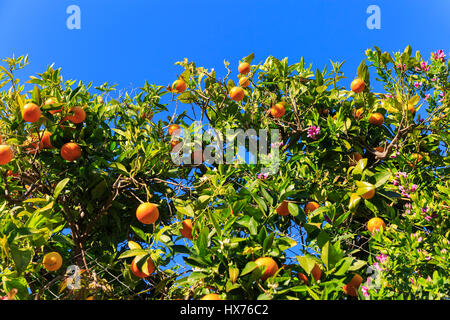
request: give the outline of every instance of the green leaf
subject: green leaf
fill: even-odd
[[[343,223],[352,212],[353,211],[348,211],[343,214],[342,214],[338,217],[336,219],[333,224],[334,226],[338,226]]]
[[[299,214],[299,209],[297,204],[290,202],[288,204],[288,209],[291,215],[295,217],[296,216]]]
[[[317,238],[317,243],[320,248],[322,248],[327,242],[331,241],[331,238],[327,232],[322,230],[319,234]]]
[[[350,267],[352,263],[354,260],[355,259],[351,257],[347,257],[343,259],[341,264],[337,270],[334,274],[336,276],[340,276],[345,275],[345,274]]]
[[[361,174],[365,168],[367,164],[368,159],[367,158],[363,158],[359,160],[354,169],[352,175]]]
[[[258,224],[254,218],[252,217],[251,216],[248,226],[249,230],[251,235],[257,235],[258,231]]]
[[[356,184],[358,188],[356,192],[357,195],[362,195],[376,188],[375,185],[372,184],[368,182],[360,181],[356,181]]]
[[[264,240],[263,247],[263,251],[266,252],[271,248],[273,243],[274,237],[274,233],[270,233]]]
[[[296,258],[298,261],[300,265],[305,271],[308,275],[310,274],[316,263],[317,262],[313,259],[307,256],[297,256]]]
[[[230,281],[234,284],[236,281],[239,275],[239,269],[234,267],[229,267],[229,273]]]
[[[144,231],[136,227],[132,226],[130,226],[130,227],[139,238],[140,238],[145,242],[149,241],[148,240],[148,238]]]
[[[380,187],[385,183],[388,181],[391,176],[391,172],[388,170],[384,170],[384,171],[376,173],[374,176],[376,182],[375,185],[376,188]]]
[[[18,290],[17,297],[22,300],[26,299],[29,295],[28,287],[29,288],[27,281],[24,277],[18,277],[10,278],[6,276],[3,276],[2,279],[3,286],[3,290],[7,293],[11,291],[12,289],[16,289]]]
[[[70,178],[68,178],[61,180],[56,186],[53,195],[55,199],[57,199],[59,195],[62,191],[66,185],[70,180]]]
[[[255,55],[253,54],[255,53],[251,53],[251,54],[243,58],[243,62],[247,62],[247,63],[251,64],[253,60]]]
[[[205,278],[209,275],[201,272],[192,272],[189,277],[189,280],[200,280]]]
[[[41,99],[40,92],[39,88],[35,85],[32,92],[32,101],[38,105],[41,105]]]
[[[146,250],[142,249],[131,249],[133,250],[129,250],[121,254],[118,258],[118,259],[122,259],[132,257],[143,255],[147,255],[148,253]]]
[[[241,276],[243,276],[254,271],[258,266],[255,262],[251,261],[249,262],[248,262],[244,268],[241,273]]]
[[[101,197],[105,192],[107,188],[107,184],[106,180],[103,180],[99,183],[92,189],[91,194],[93,200],[101,198]]]
[[[198,238],[196,242],[198,250],[199,255],[201,256],[206,255],[208,246],[208,241],[209,229],[205,227],[202,230],[199,234]]]
[[[349,210],[354,211],[357,207],[361,199],[361,198],[358,194],[354,193],[350,195]]]
[[[190,104],[195,102],[196,100],[195,96],[190,92],[183,92],[178,98],[178,99],[181,103]]]
[[[354,271],[358,270],[367,264],[366,261],[361,260],[357,260],[353,265],[348,268],[348,271]]]
[[[10,248],[11,252],[11,256],[14,262],[15,267],[19,275],[25,270],[31,261],[34,252],[30,249],[20,249],[14,245],[11,245]]]
[[[120,170],[126,173],[128,173],[128,172],[125,166],[122,164],[118,162],[115,162],[111,164],[110,167],[113,168]]]

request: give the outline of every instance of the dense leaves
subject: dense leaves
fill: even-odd
[[[376,47],[369,50],[354,75],[364,81],[365,90],[358,94],[343,86],[342,63],[331,62],[331,71],[315,69],[303,61],[290,65],[287,59],[267,58],[263,63],[253,64],[254,54],[241,59],[251,65],[244,99],[233,101],[228,92],[238,84],[231,77],[234,67],[225,61],[227,74],[223,77],[186,59],[177,63],[182,69],[178,78],[186,83],[186,90],[180,94],[171,87],[147,84],[131,93],[117,92],[114,86],[104,84],[98,87],[62,78],[60,69],[51,68],[24,83],[15,78],[16,71],[26,66],[28,58],[5,59],[0,71],[0,133],[3,144],[13,147],[14,159],[1,167],[0,204],[0,271],[3,295],[17,288],[17,299],[84,299],[91,297],[98,299],[198,299],[209,293],[217,293],[224,299],[441,299],[449,297],[448,264],[450,195],[449,163],[449,65],[442,51],[433,52],[427,61],[409,47],[392,55]],[[255,154],[255,140],[245,139],[245,155],[255,157],[256,163],[243,162],[234,157],[231,162],[216,161],[229,144],[211,133],[198,142],[187,137],[210,133],[210,127],[225,135],[227,130],[278,130],[280,141],[269,141],[267,155]],[[136,209],[142,201],[158,204],[159,218],[155,224],[145,225],[136,219]],[[173,161],[177,151],[194,146],[216,158],[192,164],[190,155],[179,162]],[[63,256],[63,268],[47,273],[42,264],[43,256],[54,250]],[[64,279],[65,269],[72,265],[81,268],[81,288],[71,290]],[[68,142],[78,143],[82,151],[81,158],[67,162],[60,155],[60,148]],[[24,105],[32,101],[43,111],[40,119],[33,123],[22,120]],[[150,257],[157,270],[143,279],[134,276],[129,266],[135,256],[139,270],[145,270]],[[367,230],[368,220],[379,216],[386,226],[373,234]],[[167,129],[174,123],[181,127],[180,144],[174,145]],[[75,106],[81,106],[87,115],[80,124],[70,120]],[[255,261],[262,257],[272,258],[278,268],[260,267]],[[362,275],[363,283],[355,285],[355,294],[344,285],[352,284],[355,274]],[[51,149],[39,145],[45,131],[50,132]],[[179,103],[192,105],[193,115],[186,110],[177,113]],[[270,109],[279,102],[286,112],[274,115]],[[384,122],[375,124],[372,116],[378,112]],[[186,219],[192,219],[192,231],[181,224]],[[269,270],[271,276],[261,278]]]

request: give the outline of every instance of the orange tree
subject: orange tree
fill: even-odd
[[[434,52],[428,60],[408,48],[392,55],[377,48],[366,51],[367,61],[363,60],[353,77],[351,88],[342,87],[342,63],[332,63],[331,70],[314,70],[301,59],[296,65],[270,56],[264,63],[252,65],[253,55],[245,57],[236,68],[240,73],[234,83],[229,62],[224,64],[228,73],[222,78],[186,59],[178,63],[184,70],[172,86],[165,87],[146,84],[131,96],[127,92],[105,103],[101,97],[111,95],[115,88],[105,84],[96,88],[100,95],[90,93],[91,85],[62,80],[59,71],[52,68],[28,81],[33,86],[27,91],[14,76],[14,71],[26,65],[26,58],[7,59],[1,74],[0,85],[10,87],[1,93],[3,150],[0,228],[3,294],[15,289],[19,298],[54,299],[50,289],[54,286],[59,298],[81,298],[224,299],[448,299],[449,291],[448,269],[449,201],[448,114],[449,66],[442,51]],[[207,129],[194,124],[198,119],[220,132],[232,129],[279,130],[281,140],[269,142],[269,164],[278,153],[280,160],[272,172],[265,171],[267,164],[221,163],[207,159],[198,164],[189,164],[190,155],[179,164],[172,158],[183,146],[192,147],[187,136],[200,134]],[[229,144],[209,134],[197,146],[216,157]],[[75,264],[82,269],[80,289],[66,288],[63,268]],[[62,255],[63,269],[47,272],[42,261],[45,254],[55,251]],[[161,100],[164,94],[170,104],[191,104],[196,118],[185,112],[172,114]],[[39,118],[36,122],[23,121],[26,104],[38,105],[41,115],[32,105],[26,119]],[[172,138],[171,134],[179,128],[184,132],[180,138]],[[249,139],[245,143],[246,153],[250,152],[254,143]]]

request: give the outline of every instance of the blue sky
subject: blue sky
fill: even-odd
[[[223,61],[228,59],[236,72],[238,60],[252,52],[256,55],[254,62],[264,61],[269,54],[279,58],[289,57],[289,61],[294,63],[304,56],[307,63],[311,62],[320,69],[332,59],[336,61],[347,60],[343,70],[348,78],[344,84],[349,85],[356,73],[357,66],[364,57],[364,51],[374,45],[388,51],[402,50],[409,44],[416,50],[423,52],[426,58],[431,51],[443,48],[447,55],[450,51],[450,21],[447,16],[450,11],[450,0],[423,1],[419,0],[400,1],[358,0],[297,0],[269,1],[265,0],[227,1],[194,0],[190,1],[122,0],[0,0],[0,57],[29,54],[31,63],[26,70],[26,75],[44,71],[46,66],[54,62],[56,67],[63,67],[63,77],[81,80],[99,85],[106,81],[118,84],[118,88],[133,88],[141,86],[145,81],[166,85],[171,83],[182,70],[173,63],[186,57],[207,68],[215,68],[219,74],[224,74]],[[65,11],[69,5],[78,5],[81,10],[81,30],[70,30],[65,26],[68,15]],[[381,30],[370,30],[366,27],[367,7],[374,4],[381,8]]]
[[[343,82],[348,88],[364,55],[365,50],[375,45],[388,52],[403,50],[409,43],[414,52],[419,49],[426,58],[430,52],[442,49],[450,56],[450,0],[425,0],[282,0],[226,0],[169,0],[0,0],[0,58],[29,54],[30,64],[20,76],[24,82],[31,75],[42,72],[53,62],[57,68],[62,67],[64,79],[76,79],[100,85],[106,82],[117,84],[118,88],[129,89],[143,86],[145,79],[150,83],[165,85],[171,84],[182,71],[181,67],[175,66],[175,62],[187,58],[200,66],[217,69],[219,75],[226,73],[222,63],[229,60],[236,76],[238,60],[251,53],[255,53],[255,63],[263,62],[270,54],[280,59],[287,57],[291,63],[299,62],[301,55],[309,63],[322,70],[325,64],[331,67],[328,60],[339,61],[346,60],[343,70],[347,78]],[[81,30],[69,30],[66,26],[67,15],[66,10],[69,5],[78,5],[81,10]],[[369,30],[365,24],[369,16],[366,11],[370,5],[378,5],[381,10],[381,30]]]

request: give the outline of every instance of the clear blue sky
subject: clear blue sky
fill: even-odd
[[[228,59],[236,74],[238,60],[251,53],[255,53],[255,62],[263,62],[269,54],[279,58],[288,57],[291,63],[298,62],[301,56],[320,69],[329,64],[329,59],[346,62],[343,69],[347,78],[344,83],[348,87],[367,48],[377,45],[384,51],[401,51],[409,44],[428,58],[430,52],[442,49],[450,56],[450,0],[369,0],[183,0],[0,0],[0,58],[29,54],[31,63],[22,75],[22,80],[28,80],[28,76],[45,70],[46,66],[55,63],[55,67],[62,67],[64,79],[76,79],[100,85],[106,82],[118,84],[119,88],[134,88],[142,86],[144,81],[164,85],[171,84],[181,72],[181,67],[173,65],[186,57],[200,66],[216,69],[221,76],[225,73],[223,61]],[[67,15],[66,10],[69,5],[78,5],[81,10],[81,30],[69,30],[66,26]],[[370,30],[365,26],[369,14],[365,13],[369,5],[378,5],[381,10],[381,30]]]
[[[256,55],[255,62],[264,61],[269,54],[279,58],[288,57],[292,63],[298,61],[301,56],[321,69],[331,59],[339,61],[347,60],[344,70],[348,78],[344,84],[348,85],[353,77],[366,49],[375,45],[386,51],[403,50],[407,44],[411,44],[414,51],[421,50],[426,58],[429,52],[442,48],[449,56],[450,48],[450,0],[425,1],[421,0],[398,1],[386,0],[285,0],[281,1],[265,0],[213,0],[170,1],[152,0],[0,0],[0,57],[26,54],[30,55],[31,64],[27,69],[26,75],[44,71],[45,67],[54,62],[57,67],[63,67],[63,77],[81,80],[99,85],[106,81],[118,84],[119,88],[140,87],[146,79],[151,83],[170,84],[182,70],[173,63],[186,57],[207,68],[215,68],[220,74],[224,74],[223,61],[228,60],[236,71],[238,60],[252,52]],[[378,5],[381,10],[381,30],[369,30],[366,26],[367,17],[366,8],[372,4]],[[68,15],[65,11],[69,5],[78,5],[81,9],[81,30],[70,30],[65,26]]]

